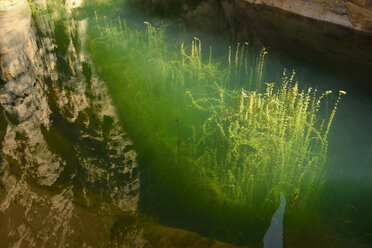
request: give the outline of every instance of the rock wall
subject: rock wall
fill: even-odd
[[[276,7],[303,16],[340,25],[367,32],[372,33],[372,0],[243,0],[250,3],[268,5],[266,6]]]

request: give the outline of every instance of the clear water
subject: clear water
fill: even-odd
[[[202,137],[202,127],[209,114],[196,110],[185,93],[185,87],[173,86],[171,77],[163,84],[159,80],[159,74],[151,59],[175,60],[174,54],[179,54],[181,41],[185,42],[185,51],[189,54],[190,44],[194,37],[201,38],[204,63],[208,63],[211,45],[214,64],[220,63],[218,68],[228,68],[229,45],[233,61],[237,42],[249,41],[247,60],[254,70],[263,45],[270,47],[264,66],[263,82],[280,82],[284,68],[288,71],[294,69],[301,88],[316,87],[321,92],[332,90],[337,93],[325,102],[323,118],[328,118],[340,89],[348,92],[342,97],[328,136],[328,157],[326,180],[321,190],[312,192],[304,204],[306,195],[297,194],[290,188],[286,197],[287,203],[283,226],[284,247],[369,247],[371,243],[371,216],[372,136],[370,125],[372,118],[370,75],[372,66],[366,55],[371,54],[367,36],[325,25],[325,29],[351,39],[355,44],[349,42],[332,43],[334,38],[320,36],[326,44],[298,40],[291,32],[277,37],[278,30],[264,31],[262,21],[267,14],[263,9],[257,16],[255,25],[232,25],[222,32],[210,26],[202,13],[189,13],[182,21],[151,17],[136,9],[113,2],[88,4],[80,9],[77,3],[56,4],[48,7],[42,5],[30,6],[20,0],[25,9],[18,17],[19,29],[2,39],[2,120],[2,168],[1,217],[8,226],[18,227],[18,232],[13,233],[4,226],[4,233],[12,233],[4,242],[5,246],[16,243],[23,247],[32,244],[55,244],[99,247],[109,244],[116,248],[125,243],[140,247],[147,242],[157,248],[165,245],[154,241],[159,234],[148,223],[187,230],[231,244],[262,247],[272,216],[279,205],[279,193],[271,195],[273,203],[262,209],[224,188],[221,182],[228,170],[221,170],[212,161],[205,167],[187,158],[195,159],[210,147],[219,147],[213,140],[219,140],[217,136],[210,138],[200,146],[192,146],[192,137]],[[230,77],[230,85],[222,85],[230,92],[239,95],[242,87],[248,92],[257,88],[243,83],[256,82],[256,76],[247,81],[244,74]],[[152,41],[153,49],[148,47],[148,26],[143,21],[148,21],[156,28],[165,27],[162,39]],[[220,97],[215,88],[208,91],[196,84],[186,87],[195,97]],[[135,38],[125,45],[126,38],[111,32],[123,29],[126,24]],[[285,29],[297,31],[292,16],[287,16]],[[342,53],[343,48],[350,49],[361,44],[368,44],[353,55],[349,52]],[[1,18],[8,23],[12,20],[5,13],[13,14],[18,12],[8,7]],[[244,146],[243,153],[256,154],[258,147]],[[227,71],[217,72],[210,77],[221,81]],[[84,236],[80,230],[90,225],[94,227]],[[32,221],[38,218],[46,223],[42,228]],[[50,232],[55,224],[64,223],[68,228],[59,227]],[[193,247],[179,237],[180,246]],[[58,232],[66,232],[64,241],[58,238]],[[52,210],[43,210],[37,202],[41,202]],[[156,47],[166,47],[167,53],[160,53]],[[256,199],[261,199],[265,193],[256,193]],[[24,215],[19,206],[29,209]],[[7,25],[2,25],[3,33],[7,33]],[[167,72],[179,67],[166,67]],[[55,233],[38,238],[42,233]],[[83,221],[76,225],[74,217]],[[94,242],[88,241],[90,236],[96,237]],[[262,187],[272,184],[263,181]],[[73,241],[76,234],[81,241]],[[198,16],[198,22],[189,22]],[[169,233],[159,235],[166,239]],[[198,78],[200,84],[204,83],[203,78]],[[19,192],[17,197],[11,192]]]

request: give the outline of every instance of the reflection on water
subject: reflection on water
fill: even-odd
[[[280,204],[278,208],[275,212],[272,218],[270,227],[267,231],[265,235],[263,240],[264,246],[264,248],[282,248],[283,246],[283,219],[285,211],[285,207],[286,203],[285,197],[282,192],[280,195]]]
[[[173,241],[180,247],[231,247],[209,239],[202,242],[192,234],[170,228],[151,228],[150,235],[145,235],[144,226],[134,215],[142,201],[142,207],[164,223],[171,223],[175,226],[216,234],[216,239],[228,235],[227,242],[242,243],[241,233],[256,233],[265,247],[282,247],[283,241],[289,247],[321,247],[325,244],[337,247],[369,247],[371,222],[370,207],[372,203],[371,194],[372,133],[370,128],[372,108],[369,95],[372,51],[370,39],[347,30],[324,26],[308,20],[300,23],[290,17],[275,14],[272,10],[252,7],[246,8],[242,1],[204,1],[199,7],[185,8],[182,21],[192,22],[195,28],[186,32],[187,38],[198,36],[218,47],[224,47],[232,41],[248,41],[257,48],[266,45],[270,46],[272,56],[267,59],[266,76],[268,81],[277,81],[284,67],[296,70],[300,80],[323,89],[344,89],[348,92],[337,112],[334,131],[330,134],[329,153],[335,165],[330,169],[330,178],[322,198],[320,219],[313,220],[323,233],[312,233],[306,227],[295,229],[292,222],[299,207],[295,196],[287,196],[288,204],[282,194],[279,207],[272,218],[272,224],[266,233],[247,228],[245,221],[235,222],[225,216],[217,216],[208,223],[202,223],[188,207],[188,202],[179,201],[177,189],[156,191],[150,172],[141,173],[141,185],[137,155],[128,134],[124,131],[106,85],[98,76],[87,49],[88,18],[79,15],[78,20],[73,18],[74,9],[82,6],[83,0],[51,1],[8,0],[0,2],[0,67],[1,71],[0,98],[0,247],[167,247]],[[211,36],[199,30],[215,31],[226,36]],[[315,236],[325,240],[310,240]],[[146,243],[153,239],[152,246]]]
[[[130,212],[136,211],[138,201],[139,177],[135,152],[129,139],[118,123],[118,119],[105,85],[96,75],[95,70],[85,50],[86,19],[76,21],[70,18],[72,8],[77,7],[82,1],[68,1],[63,5],[57,2],[35,1],[31,7],[40,14],[31,16],[30,5],[26,0],[0,1],[0,44],[1,66],[0,104],[0,161],[1,165],[0,216],[0,247],[99,247],[107,245],[113,213],[115,209]],[[96,201],[97,196],[108,200]],[[87,211],[85,207],[97,210],[94,214],[92,210]]]

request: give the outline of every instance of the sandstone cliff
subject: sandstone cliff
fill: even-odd
[[[303,16],[319,20],[333,23],[352,28],[358,30],[372,33],[372,0],[243,0],[250,3],[268,5],[266,6],[276,7]]]

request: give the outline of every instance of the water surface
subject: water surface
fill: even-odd
[[[208,54],[210,45],[215,61],[227,66],[229,45],[235,51],[237,43],[249,42],[249,60],[254,63],[263,46],[269,47],[269,54],[265,57],[263,82],[279,82],[284,69],[296,71],[296,80],[300,81],[300,88],[313,87],[321,90],[346,91],[338,107],[328,141],[328,159],[330,165],[325,184],[312,211],[301,212],[300,197],[295,194],[285,196],[287,204],[283,226],[284,247],[371,247],[371,222],[372,131],[371,70],[372,40],[371,36],[328,24],[324,24],[267,9],[243,4],[239,1],[217,4],[213,1],[206,1],[198,7],[186,9],[180,18],[161,18],[116,2],[86,4],[69,1],[65,3],[36,1],[31,4],[20,0],[13,2],[3,1],[0,14],[2,36],[0,40],[1,70],[0,103],[1,179],[0,204],[1,234],[4,246],[28,247],[32,245],[48,247],[104,247],[108,245],[119,248],[122,242],[132,247],[144,247],[151,237],[143,234],[145,226],[134,213],[140,213],[164,225],[188,230],[232,244],[261,248],[272,217],[279,203],[279,194],[273,197],[274,207],[267,213],[254,211],[245,205],[222,201],[213,185],[189,175],[177,166],[183,157],[178,157],[190,148],[180,146],[193,134],[184,128],[187,123],[201,123],[206,116],[179,111],[167,102],[175,101],[183,107],[183,93],[176,89],[169,99],[162,100],[162,91],[151,91],[149,109],[161,106],[155,121],[147,123],[128,118],[141,108],[141,94],[136,95],[138,101],[129,106],[124,97],[131,99],[136,82],[128,89],[121,84],[123,79],[115,76],[126,70],[129,76],[135,75],[140,81],[152,68],[144,66],[148,61],[128,60],[136,63],[104,65],[104,61],[126,61],[126,49],[116,49],[114,42],[104,44],[115,49],[110,57],[93,50],[91,44],[97,40],[106,25],[117,28],[124,23],[137,32],[146,34],[148,26],[143,21],[147,21],[157,28],[165,27],[163,39],[171,51],[179,51],[182,40],[187,45],[196,37],[201,38],[203,51]],[[163,142],[174,144],[169,150],[155,141],[173,134]],[[244,146],[242,152],[255,154],[255,147]],[[133,49],[145,49],[135,43]]]

